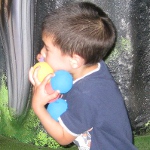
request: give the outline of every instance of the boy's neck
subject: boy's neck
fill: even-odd
[[[73,79],[76,80],[83,77],[89,73],[95,70],[96,68],[97,70],[98,64],[94,64],[96,65],[88,66],[84,65],[74,71],[74,73],[72,73]]]

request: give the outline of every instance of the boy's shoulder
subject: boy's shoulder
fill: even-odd
[[[100,66],[99,69],[94,72],[91,73],[84,77],[79,80],[77,81],[79,81],[78,84],[84,84],[82,83],[89,84],[91,83],[89,82],[105,82],[109,80],[110,81],[114,82],[114,80],[110,72],[108,67],[104,61],[100,61],[99,66]]]
[[[116,95],[120,94],[120,90],[119,92],[118,86],[115,81],[111,75],[105,62],[101,61],[100,64],[100,69],[95,72],[92,73],[77,81],[74,85],[72,90],[71,90],[74,94],[74,91],[77,95],[81,93],[86,93],[86,95],[91,95],[91,93],[95,94],[96,95],[100,95],[102,98],[102,94],[104,97],[106,93],[110,94],[112,93],[116,93]]]

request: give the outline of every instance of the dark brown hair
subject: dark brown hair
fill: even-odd
[[[115,41],[116,37],[114,25],[113,24],[109,17],[104,13],[102,9],[98,7],[94,4],[87,2],[80,2],[78,3],[73,3],[63,7],[59,8],[54,11],[48,16],[45,19],[43,23],[42,30],[44,35],[54,37],[54,44],[60,48],[64,54],[68,54],[72,56],[73,53],[77,54],[83,58],[84,58],[86,64],[91,65],[89,64],[94,64],[98,62],[105,57],[105,56],[109,51],[113,45]]]

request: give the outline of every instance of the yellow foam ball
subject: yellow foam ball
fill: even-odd
[[[38,71],[38,76],[37,74],[38,78],[38,79],[41,83],[45,77],[49,74],[54,72],[50,65],[48,63],[44,62],[40,62],[36,63],[34,66],[33,65],[34,69],[38,67],[39,65],[40,67],[40,69]]]

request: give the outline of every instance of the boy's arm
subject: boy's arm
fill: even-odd
[[[67,132],[59,123],[60,122],[56,122],[49,114],[45,108],[45,107],[40,106],[42,107],[37,106],[39,107],[35,106],[37,105],[32,105],[32,107],[36,115],[37,115],[41,122],[44,127],[50,136],[52,136],[59,144],[64,145],[70,144],[76,137],[75,137]]]
[[[45,107],[45,106],[49,101],[50,100],[56,98],[60,93],[57,91],[50,95],[46,93],[45,87],[48,82],[53,75],[51,74],[49,75],[40,83],[37,78],[37,73],[39,68],[35,69],[34,74],[33,73],[33,68],[31,68],[29,72],[29,78],[30,82],[34,85],[34,90],[32,100],[32,107],[36,115],[37,115],[41,122],[44,127],[50,136],[52,136],[58,143],[62,145],[66,145],[72,142],[76,137],[67,132],[59,123],[60,122],[55,121],[50,115],[47,111]]]

